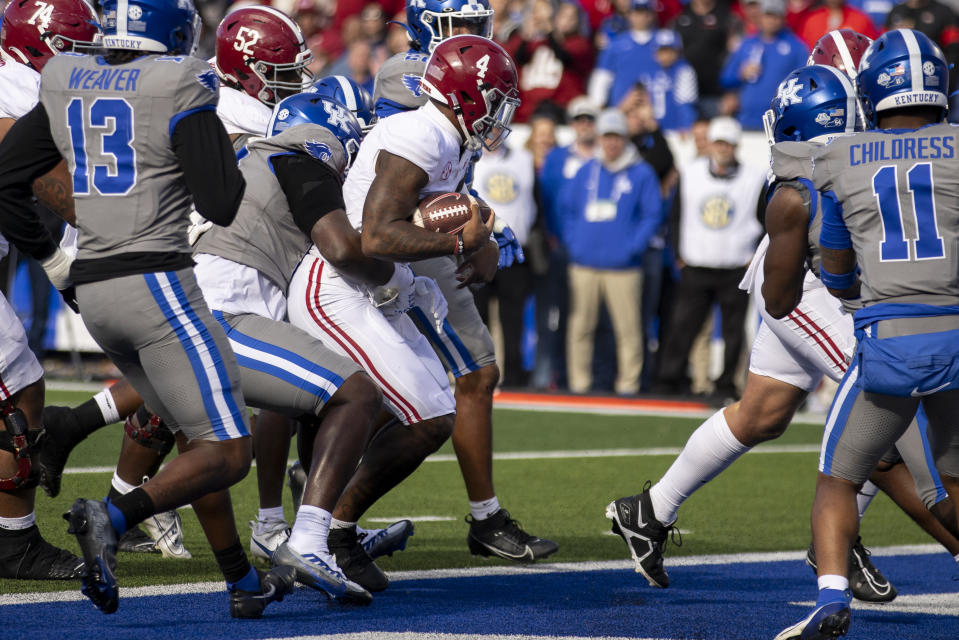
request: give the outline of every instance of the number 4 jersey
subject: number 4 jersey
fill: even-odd
[[[138,253],[190,254],[187,230],[191,199],[171,139],[177,124],[187,115],[216,108],[218,83],[215,73],[204,61],[186,56],[144,55],[124,64],[109,65],[101,56],[63,54],[50,59],[41,76],[40,100],[50,121],[50,130],[60,154],[66,159],[72,176],[79,235],[78,260],[91,260]]]
[[[868,305],[880,302],[943,305],[959,305],[959,264],[957,260],[959,232],[959,141],[956,137],[958,129],[950,124],[937,124],[910,131],[892,130],[866,132],[838,138],[817,151],[814,160],[814,184],[823,195],[823,228],[819,243],[824,247],[836,249],[854,248],[861,271],[863,304]]]

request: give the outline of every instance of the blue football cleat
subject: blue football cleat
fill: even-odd
[[[845,635],[849,630],[851,614],[848,603],[852,596],[848,591],[840,592],[842,600],[833,600],[816,606],[809,616],[780,632],[773,640],[829,640]]]

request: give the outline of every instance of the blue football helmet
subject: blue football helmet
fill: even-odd
[[[335,75],[322,78],[316,81],[306,92],[327,96],[346,106],[356,117],[364,134],[371,129],[376,118],[371,97],[368,91],[359,85],[349,77],[341,75]]]
[[[198,43],[201,25],[201,19],[191,0],[104,0],[101,4],[102,26],[102,45],[108,49],[121,49],[148,52],[193,55]]]
[[[493,12],[487,0],[407,0],[406,8],[407,18],[407,26],[422,52],[431,52],[438,43],[454,35],[468,33],[489,39],[492,38]]]
[[[362,134],[359,122],[350,110],[337,100],[315,93],[306,92],[287,97],[276,105],[268,127],[269,135],[275,135],[295,126],[303,124],[314,124],[322,126],[331,132],[342,145],[346,155],[347,163],[344,172],[351,166],[359,149]],[[308,153],[323,161],[325,143],[317,143],[315,150],[307,146]],[[327,147],[325,154],[331,153]]]
[[[826,142],[836,136],[862,130],[855,89],[848,76],[833,67],[824,65],[811,65],[794,70],[784,79],[764,116],[764,122],[767,138],[770,144],[786,141]]]
[[[948,109],[948,67],[941,49],[921,32],[908,29],[898,29],[884,33],[869,46],[860,62],[856,83],[858,94],[868,126],[876,126],[879,112],[905,107],[928,106],[941,107],[943,119]]]

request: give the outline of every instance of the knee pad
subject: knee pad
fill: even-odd
[[[17,466],[17,472],[12,476],[0,478],[0,490],[8,490],[24,489],[36,486],[37,478],[32,473],[31,455],[36,452],[39,447],[40,436],[44,434],[42,430],[30,430],[24,413],[18,408],[5,404],[2,409],[3,418],[6,430],[0,434],[0,449],[13,453]]]
[[[167,455],[172,449],[175,443],[174,435],[159,416],[150,412],[145,405],[141,405],[136,412],[127,418],[124,425],[125,432],[133,440],[144,447],[151,448],[159,452],[161,456]]]

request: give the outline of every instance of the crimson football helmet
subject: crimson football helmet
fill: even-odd
[[[831,30],[817,41],[807,61],[807,65],[818,64],[831,66],[843,72],[852,79],[856,78],[860,61],[866,50],[873,41],[868,37],[850,29]]]
[[[305,90],[311,86],[313,78],[307,67],[314,59],[297,24],[283,12],[267,6],[248,6],[229,13],[218,26],[216,36],[214,67],[224,82],[240,87],[251,96],[270,106],[288,96]]]
[[[515,63],[506,51],[497,43],[476,35],[458,35],[437,44],[427,62],[420,84],[429,97],[447,105],[456,116],[468,148],[476,150],[482,147],[491,150],[499,146],[510,133],[510,124],[515,111],[520,104]]]
[[[12,0],[4,10],[0,27],[0,47],[6,55],[40,72],[47,61],[57,53],[74,50],[78,45],[92,46],[99,33],[98,19],[92,7],[83,0]]]

